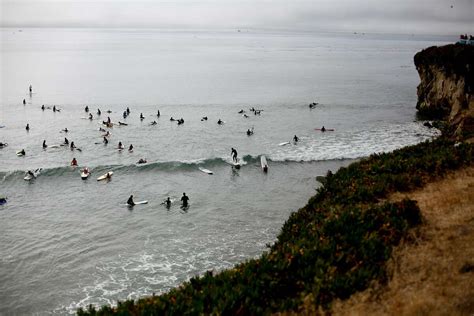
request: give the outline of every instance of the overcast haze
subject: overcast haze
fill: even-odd
[[[311,31],[347,31],[388,33],[443,34],[474,33],[474,0],[367,0],[363,1],[349,0],[316,0],[312,1],[284,0],[271,1],[257,0],[248,1],[220,0],[130,1],[103,0],[99,1],[69,0],[54,0],[50,1],[36,0],[0,0],[1,22],[2,27],[80,27],[171,28],[198,28],[203,29],[222,28],[251,29],[256,28]]]

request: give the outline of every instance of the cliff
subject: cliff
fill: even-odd
[[[446,132],[448,136],[459,138],[468,138],[474,136],[474,46],[454,44],[440,47],[432,46],[416,54],[414,60],[421,81],[417,89],[418,97],[417,109],[420,116],[425,118],[432,119],[447,120],[448,126]]]

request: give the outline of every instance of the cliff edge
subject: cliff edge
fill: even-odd
[[[417,88],[418,100],[416,107],[420,116],[424,118],[431,119],[446,120],[448,124],[446,132],[448,136],[454,137],[459,139],[474,138],[474,46],[470,45],[453,44],[440,47],[433,46],[418,52],[414,57],[414,62],[421,81]]]

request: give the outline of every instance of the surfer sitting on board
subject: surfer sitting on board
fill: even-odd
[[[224,123],[220,118],[217,123],[217,124],[222,125]]]
[[[25,150],[23,149],[18,153],[23,156],[25,155]]]
[[[73,141],[70,143],[70,146],[71,150],[75,149],[76,147]]]
[[[28,131],[30,130],[29,124],[28,122],[25,129]]]
[[[108,143],[108,141],[106,137],[104,135],[103,140],[103,142],[106,146]]]
[[[164,203],[168,209],[169,207],[170,209],[171,203],[170,197],[166,197],[168,198],[164,201]]]
[[[69,142],[67,138],[65,136],[64,140],[64,144],[67,145],[69,144]]]
[[[131,151],[133,151],[133,145],[132,144],[130,145],[128,150]]]
[[[231,155],[234,162],[237,162],[237,153],[236,149],[232,148],[231,149]]]
[[[294,134],[293,140],[295,143],[299,141],[299,138],[295,135]]]
[[[139,164],[147,163],[147,160],[142,158],[138,160],[140,161],[136,162]]]
[[[131,206],[135,205],[134,201],[133,200],[133,195],[131,195],[127,201],[127,204]]]
[[[123,144],[119,141],[118,145],[118,149],[123,150],[121,149],[125,149],[124,148]]]
[[[44,140],[42,146],[43,148],[47,148],[46,141],[47,140]]]
[[[326,130],[324,126],[322,126],[321,131],[321,132],[325,132]]]
[[[78,164],[76,158],[73,158],[71,162],[71,166],[77,166]]]
[[[189,198],[184,192],[183,195],[181,199],[182,203],[183,208],[184,207],[187,207],[188,206],[188,202]]]

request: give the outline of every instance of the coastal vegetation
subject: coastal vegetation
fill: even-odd
[[[444,175],[449,171],[472,165],[474,146],[466,143],[455,143],[443,137],[389,153],[375,154],[334,173],[328,172],[321,186],[305,206],[290,216],[274,244],[260,257],[240,264],[231,269],[216,273],[209,271],[203,275],[194,277],[179,287],[161,295],[119,302],[116,307],[104,306],[97,310],[93,305],[86,310],[78,309],[78,315],[114,315],[195,314],[264,314],[285,311],[298,311],[303,305],[326,309],[330,307],[332,301],[337,298],[346,298],[357,291],[367,288],[372,281],[376,280],[383,283],[387,280],[386,263],[394,246],[407,236],[409,229],[422,223],[423,219],[415,201],[407,199],[397,202],[387,202],[387,196],[394,192],[406,192]]]

